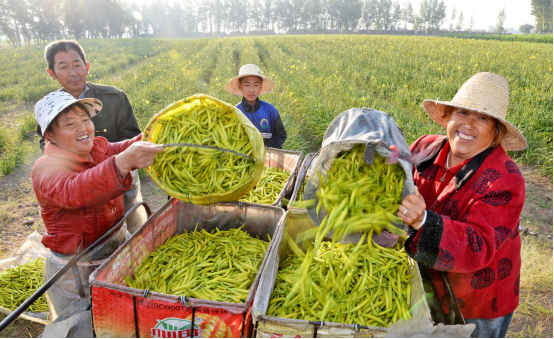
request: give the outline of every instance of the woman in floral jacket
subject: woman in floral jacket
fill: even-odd
[[[525,200],[525,181],[516,163],[506,154],[505,150],[521,150],[527,146],[526,140],[520,131],[506,120],[509,100],[508,84],[505,78],[491,73],[478,73],[467,81],[450,102],[426,100],[423,105],[429,116],[447,130],[447,136],[427,135],[421,137],[411,146],[416,192],[406,197],[399,209],[398,214],[413,230],[405,244],[407,254],[427,267],[444,311],[449,314],[451,307],[451,299],[446,289],[440,272],[445,272],[465,321],[477,325],[472,337],[504,337],[519,301],[519,289],[521,258],[520,253],[519,219]]]

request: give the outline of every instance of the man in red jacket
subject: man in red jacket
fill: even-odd
[[[142,134],[122,142],[110,143],[103,137],[95,137],[95,127],[90,118],[101,112],[102,104],[98,99],[76,99],[68,93],[61,91],[49,93],[35,105],[35,117],[42,130],[46,142],[43,156],[36,161],[31,174],[34,190],[41,209],[41,213],[46,229],[41,242],[51,250],[45,264],[45,281],[51,277],[77,253],[86,248],[115,224],[124,214],[123,193],[131,188],[133,180],[131,169],[149,167],[158,152],[163,151],[163,148],[141,141]],[[127,231],[125,225],[106,241],[98,246],[78,263],[78,276],[73,275],[77,272],[67,273],[45,293],[51,313],[51,320],[55,319],[74,299],[90,295],[89,275],[125,240]],[[84,288],[76,288],[81,284],[75,283],[79,275]]]
[[[416,193],[407,196],[400,207],[397,215],[414,228],[405,244],[407,254],[429,268],[429,273],[445,313],[452,312],[456,303],[467,323],[477,324],[472,337],[504,337],[519,302],[519,290],[521,257],[520,252],[519,219],[525,200],[525,181],[516,163],[506,154],[505,150],[522,150],[527,146],[526,139],[518,129],[506,120],[509,101],[509,91],[506,79],[498,75],[490,73],[478,73],[466,82],[450,102],[426,100],[423,105],[429,116],[446,129],[447,136],[426,135],[415,141],[411,148],[414,165],[414,182],[417,187]],[[445,289],[446,280],[451,284],[455,300]],[[441,272],[446,273],[444,281]]]

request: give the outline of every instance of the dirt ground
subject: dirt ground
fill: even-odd
[[[40,214],[40,210],[33,191],[30,176],[33,163],[40,155],[40,151],[37,146],[37,151],[24,160],[25,165],[17,169],[17,171],[0,179],[0,260],[9,257],[12,252],[21,245],[27,235],[36,230],[40,233],[44,232],[44,226]],[[532,168],[522,168],[522,172],[526,179],[526,203],[521,216],[522,235],[552,239],[553,212],[552,205],[553,193],[552,184],[548,178],[541,177],[535,173]],[[151,207],[154,212],[163,205],[167,199],[167,195],[151,181],[148,176],[144,176],[141,180],[143,198]],[[42,327],[20,322],[4,333],[0,333],[0,337],[26,337],[39,335]],[[552,337],[552,326],[543,334],[547,337]],[[513,323],[514,330],[519,327],[518,323]],[[551,295],[547,298],[552,299],[552,290],[549,291]],[[550,311],[552,308],[550,299]]]

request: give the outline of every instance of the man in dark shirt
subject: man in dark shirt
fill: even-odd
[[[86,81],[90,65],[86,60],[85,54],[82,48],[76,41],[68,40],[59,40],[51,43],[45,47],[45,56],[48,74],[62,86],[61,91],[66,91],[77,99],[84,98],[97,98],[103,103],[102,112],[91,119],[95,127],[95,136],[103,136],[110,142],[116,142],[130,139],[141,133],[132,108],[126,94],[119,89],[114,87],[94,84]],[[124,194],[125,208],[127,212],[135,203],[142,200],[140,189],[140,183],[137,171],[133,170],[133,188]],[[132,234],[147,220],[146,210],[142,206],[126,219],[128,229]],[[37,125],[37,133],[42,139],[41,127]],[[40,142],[42,149],[44,146],[44,138]]]

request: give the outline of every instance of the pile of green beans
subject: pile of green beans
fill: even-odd
[[[268,309],[267,314],[286,318],[388,327],[392,323],[400,319],[410,319],[409,304],[411,296],[411,277],[409,273],[408,260],[401,243],[397,243],[393,249],[381,247],[372,240],[374,232],[380,234],[384,228],[398,234],[406,233],[398,230],[391,222],[400,223],[400,219],[394,215],[402,199],[404,172],[400,166],[386,164],[385,159],[376,153],[373,165],[367,165],[363,160],[365,145],[357,145],[350,150],[338,154],[324,180],[321,173],[317,173],[320,184],[316,191],[317,200],[316,213],[320,213],[322,206],[327,213],[318,227],[299,233],[295,241],[286,234],[284,239],[292,253],[280,266],[275,286]],[[362,233],[357,243],[338,243],[342,238],[351,233]],[[316,201],[303,201],[298,206],[314,207]],[[323,240],[329,232],[333,232],[331,243]],[[305,252],[297,245],[296,241],[304,244]],[[314,239],[314,243],[306,243],[306,239]]]
[[[0,305],[12,311],[18,307],[34,293],[44,284],[43,276],[44,268],[44,259],[38,257],[38,259],[30,261],[25,264],[5,270],[4,272],[0,273]],[[49,309],[44,294],[39,298],[27,309],[32,312],[48,312]]]
[[[266,314],[285,318],[387,327],[398,319],[411,319],[408,305],[411,297],[411,285],[407,257],[402,246],[398,243],[395,248],[384,248],[371,241],[364,243],[364,237],[356,244],[351,243],[345,244],[323,241],[317,251],[310,246],[305,254],[290,237],[285,238],[293,252],[280,265],[273,293]]]
[[[396,234],[405,235],[403,231],[395,227],[392,223],[402,224],[402,220],[395,215],[402,200],[403,181],[406,174],[398,164],[386,164],[386,159],[376,152],[373,164],[369,165],[363,161],[365,145],[355,145],[351,150],[340,153],[331,166],[325,179],[318,173],[320,184],[316,192],[318,200],[316,211],[318,216],[323,206],[328,213],[322,221],[319,227],[324,229],[316,243],[320,242],[324,235],[332,231],[335,232],[333,238],[338,241],[344,235],[372,230],[378,234],[384,229]]]
[[[241,228],[225,231],[215,230],[210,233],[205,230],[181,234],[170,239],[147,257],[134,272],[134,278],[130,276],[125,277],[128,286],[142,290],[146,289],[156,292],[222,302],[244,303],[257,274],[269,244],[265,241],[253,238]]]
[[[174,191],[193,196],[199,196],[217,193],[224,193],[240,187],[250,180],[254,172],[255,164],[243,157],[232,153],[218,150],[194,147],[169,147],[157,154],[151,169],[158,179]],[[188,143],[198,145],[211,146],[236,151],[252,158],[253,152],[251,142],[241,125],[232,112],[223,107],[211,102],[205,102],[194,106],[191,110],[169,120],[160,119],[161,129],[155,142],[160,144],[165,143]]]
[[[240,200],[254,203],[265,204],[271,204],[275,202],[281,193],[287,181],[290,176],[290,172],[277,168],[265,167],[260,180],[255,187],[242,197]]]

